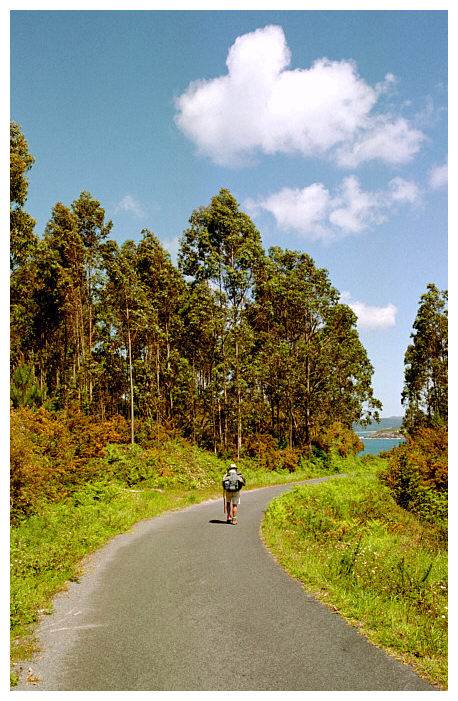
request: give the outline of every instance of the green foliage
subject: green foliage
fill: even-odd
[[[35,161],[29,151],[27,142],[19,125],[11,120],[10,125],[10,264],[12,271],[18,266],[25,263],[36,247],[37,239],[34,232],[35,220],[23,210],[28,191],[28,183],[27,174]]]
[[[224,455],[243,456],[256,435],[268,436],[291,452],[278,457],[286,470],[295,470],[304,446],[310,451],[312,441],[335,420],[347,425],[378,409],[370,385],[372,369],[357,336],[354,313],[339,301],[338,292],[331,286],[326,271],[317,269],[309,255],[277,248],[265,254],[258,231],[227,189],[221,189],[208,206],[194,210],[181,241],[178,271],[154,234],[144,228],[140,242],[126,241],[121,247],[108,238],[112,225],[99,202],[84,190],[68,207],[59,201],[53,208],[44,235],[26,258],[18,259],[11,278],[11,323],[12,373],[22,366],[29,366],[47,395],[47,407],[73,417],[78,412],[99,422],[120,414],[130,422],[130,443],[140,442],[135,433],[144,421],[154,422],[157,436],[165,425],[202,447]],[[32,164],[25,141],[16,128],[13,140],[17,154],[18,203],[23,201],[26,190],[25,174]],[[13,389],[15,403],[22,402]]]
[[[328,427],[324,428],[315,441],[315,445],[325,453],[335,452],[342,457],[347,457],[350,455],[356,455],[364,449],[364,445],[357,435],[350,429],[346,428],[341,422],[334,422]]]
[[[415,331],[410,335],[414,342],[408,346],[405,356],[405,379],[401,402],[406,405],[406,412],[403,424],[409,433],[414,433],[422,426],[431,427],[446,426],[448,417],[448,328],[447,291],[439,291],[434,284],[428,284],[426,293],[421,296],[421,301],[413,327]]]
[[[103,458],[105,445],[110,441],[125,441],[126,429],[125,420],[119,417],[106,422],[94,423],[90,418],[79,414],[73,419],[65,420],[42,407],[38,409],[23,407],[11,413],[10,464],[10,493],[11,515],[13,523],[39,510],[43,502],[63,500],[74,492],[77,487],[88,481],[96,481],[104,476]]]
[[[44,402],[46,395],[46,389],[41,389],[36,379],[33,367],[25,365],[20,365],[15,370],[12,376],[10,391],[10,398],[14,408],[25,406],[40,406]]]
[[[257,381],[263,389],[262,396],[268,398],[269,404],[265,401],[256,408],[273,434],[288,441],[289,447],[305,445],[309,448],[323,430],[336,421],[350,426],[354,420],[362,420],[364,415],[375,416],[381,404],[373,397],[370,382],[373,369],[358,338],[356,330],[356,317],[349,307],[340,304],[338,291],[332,287],[326,270],[317,268],[308,254],[276,248],[269,249],[269,256],[265,257],[256,281],[254,300],[249,306],[248,316],[255,332],[254,350],[257,354]]]
[[[389,488],[396,502],[404,508],[417,514],[423,519],[429,521],[447,521],[448,462],[447,448],[448,444],[448,431],[444,428],[421,428],[412,436],[407,436],[406,442],[391,450],[387,455],[389,459],[389,469],[380,473],[380,478]]]

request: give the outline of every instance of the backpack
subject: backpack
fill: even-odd
[[[233,492],[239,491],[242,488],[243,484],[241,481],[241,475],[235,472],[229,472],[223,479],[222,486],[226,491]]]

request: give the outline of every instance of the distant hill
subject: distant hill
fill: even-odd
[[[355,432],[362,431],[382,431],[389,428],[398,428],[402,425],[403,417],[401,416],[394,416],[390,417],[383,417],[379,423],[374,422],[366,427],[362,427],[359,423],[353,425],[353,429]]]

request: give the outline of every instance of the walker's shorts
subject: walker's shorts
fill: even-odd
[[[240,503],[240,491],[236,492],[231,492],[225,491],[225,497],[227,502],[231,502],[232,504],[239,505]]]

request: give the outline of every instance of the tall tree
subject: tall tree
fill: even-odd
[[[181,332],[181,323],[179,313],[185,292],[185,282],[171,261],[169,253],[163,248],[155,235],[145,228],[142,232],[142,238],[138,247],[138,272],[139,278],[146,291],[150,306],[148,314],[148,319],[143,332],[143,347],[146,366],[154,371],[153,375],[156,379],[156,415],[158,419],[161,404],[165,413],[171,419],[174,415],[174,395],[178,380],[176,376],[179,340]]]
[[[94,363],[93,355],[94,337],[94,305],[97,292],[97,281],[96,277],[101,261],[101,246],[106,239],[113,225],[111,220],[105,223],[105,212],[98,201],[92,197],[90,193],[83,191],[77,199],[71,205],[72,212],[75,218],[77,229],[83,245],[85,268],[85,291],[84,300],[85,316],[84,320],[87,336],[87,341],[84,346],[83,361],[87,375],[88,404],[92,402]]]
[[[448,294],[446,290],[440,292],[435,284],[429,283],[426,292],[421,297],[416,318],[413,325],[412,342],[407,348],[404,359],[405,369],[404,387],[401,399],[406,408],[404,427],[411,433],[421,426],[433,427],[437,425],[447,425],[448,415]]]
[[[135,410],[134,381],[134,356],[133,345],[145,322],[147,305],[146,290],[141,284],[138,273],[138,254],[137,247],[133,241],[125,241],[120,250],[116,242],[110,241],[103,248],[107,279],[103,297],[103,315],[110,328],[109,336],[118,335],[120,342],[119,347],[124,348],[127,364],[128,390],[130,411],[131,443],[134,444]]]
[[[241,324],[246,307],[251,296],[256,271],[263,254],[260,235],[248,215],[239,210],[238,203],[227,189],[221,189],[218,195],[213,197],[210,205],[194,211],[189,220],[191,226],[185,231],[181,241],[178,259],[180,269],[185,275],[192,276],[196,283],[206,280],[212,285],[218,294],[221,311],[226,310],[225,320],[222,313],[219,333],[222,361],[220,380],[222,385],[223,403],[222,408],[219,387],[215,385],[215,396],[218,406],[219,429],[222,445],[226,447],[231,398],[228,394],[229,376],[234,377],[233,390],[236,409],[236,449],[239,456],[242,443],[242,383],[240,357],[244,351]]]
[[[56,305],[52,313],[55,320],[56,332],[53,342],[59,357],[54,385],[62,398],[63,404],[67,408],[70,398],[75,398],[81,404],[82,395],[81,388],[83,378],[82,367],[84,360],[86,343],[84,318],[85,314],[84,308],[86,291],[85,282],[85,252],[76,217],[72,211],[61,203],[57,203],[53,208],[51,217],[47,224],[37,263],[39,274],[40,286],[44,286],[48,290],[41,297],[56,297]]]
[[[339,293],[331,284],[326,270],[317,268],[308,254],[276,248],[270,249],[263,273],[259,276],[255,300],[250,310],[250,318],[259,338],[258,345],[263,371],[262,381],[270,404],[271,429],[279,438],[286,439],[291,447],[296,442],[310,446],[321,429],[337,419],[348,425],[362,417],[365,403],[375,410],[380,404],[373,398],[370,380],[373,370],[359,341],[355,327],[357,318],[349,308],[339,303]]]
[[[27,142],[20,126],[15,122],[11,120],[10,125],[10,265],[12,271],[22,263],[25,262],[34,250],[37,243],[37,238],[34,232],[35,220],[23,209],[28,193],[28,183],[27,174],[35,161],[29,151]]]

